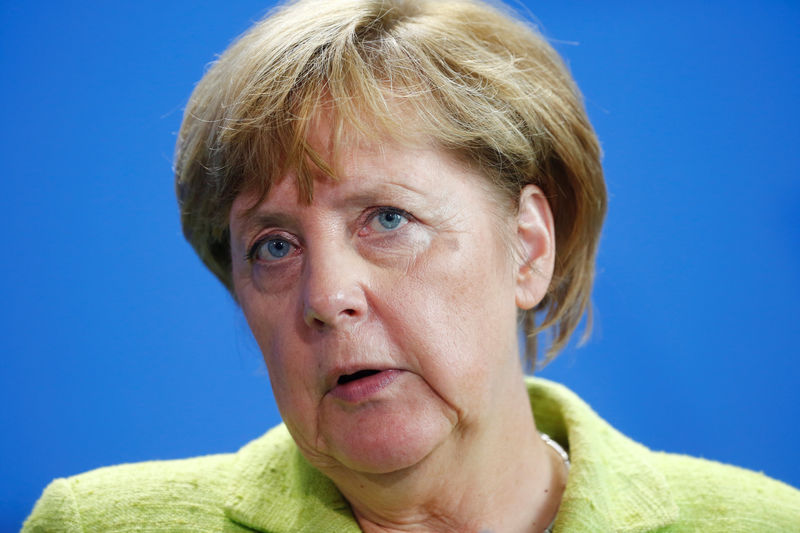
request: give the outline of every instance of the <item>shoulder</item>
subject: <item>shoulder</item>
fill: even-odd
[[[528,387],[537,427],[569,449],[572,464],[556,527],[556,531],[600,531],[678,533],[701,531],[705,533],[800,532],[800,491],[790,486],[759,473],[699,458],[653,451],[623,435],[601,418],[573,392],[561,385],[539,379],[528,379]]]
[[[135,463],[102,468],[67,478],[56,479],[46,488],[23,527],[23,532],[58,531],[135,531],[144,524],[153,524],[159,530],[183,531],[220,530],[226,521],[222,504],[228,483],[228,477],[235,454],[221,454],[178,460]]]
[[[650,452],[650,461],[665,477],[673,499],[680,510],[679,518],[674,531],[734,532],[767,531],[783,532],[800,531],[800,491],[788,485],[757,472],[713,461],[682,455],[659,452]]]
[[[46,488],[23,527],[23,533],[106,531],[112,532],[165,531],[175,532],[220,531],[231,533],[250,531],[303,532],[309,533],[359,531],[348,506],[334,485],[305,461],[282,423],[234,453],[178,460],[135,463],[102,468],[71,477],[55,480]]]

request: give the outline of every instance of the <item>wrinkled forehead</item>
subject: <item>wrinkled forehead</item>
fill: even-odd
[[[295,121],[281,134],[275,131],[271,135],[273,142],[268,149],[257,151],[252,157],[272,160],[255,166],[261,171],[246,176],[237,197],[244,197],[237,205],[240,210],[245,197],[250,199],[250,209],[257,207],[269,194],[272,189],[290,180],[296,189],[298,203],[310,203],[313,199],[316,184],[341,181],[354,166],[363,166],[364,159],[379,162],[385,159],[387,151],[431,149],[443,150],[455,158],[457,154],[441,145],[426,129],[415,115],[415,110],[399,103],[391,105],[386,113],[377,114],[364,109],[355,109],[353,104],[342,106],[327,98],[320,101],[306,117]]]
[[[353,137],[353,142],[338,142],[331,134],[329,121],[322,116],[309,132],[308,143],[334,170],[327,172],[314,165],[310,175],[315,196],[306,202],[300,190],[300,178],[295,168],[274,179],[266,195],[256,191],[245,191],[235,199],[231,208],[229,223],[232,237],[240,240],[257,226],[271,225],[297,228],[344,214],[362,213],[377,206],[399,207],[412,213],[442,220],[452,219],[457,211],[454,206],[467,204],[484,214],[492,215],[497,235],[507,236],[511,212],[499,199],[490,183],[480,170],[464,164],[450,151],[443,149],[432,142],[398,142],[389,137],[368,137],[361,135]]]
[[[402,127],[399,117],[403,114],[399,108],[388,118],[365,114],[356,120],[344,115],[333,107],[321,107],[309,118],[305,134],[306,150],[305,156],[316,168],[315,178],[330,177],[341,178],[356,156],[362,157],[383,158],[388,147],[395,148],[417,149],[438,148],[436,141],[424,132],[411,112],[407,113],[408,119]],[[325,171],[332,171],[330,175]],[[297,166],[295,161],[292,166]]]

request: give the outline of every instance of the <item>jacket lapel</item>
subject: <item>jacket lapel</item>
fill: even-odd
[[[665,478],[650,462],[649,457],[652,453],[645,447],[628,439],[605,422],[587,405],[566,387],[545,380],[529,378],[528,387],[537,427],[568,448],[572,463],[565,492],[555,525],[555,531],[580,532],[584,531],[631,532],[652,531],[677,521],[679,511]]]

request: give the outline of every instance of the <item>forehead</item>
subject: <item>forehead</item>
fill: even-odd
[[[441,147],[437,141],[415,128],[416,120],[411,117],[402,132],[388,132],[377,119],[371,124],[365,119],[355,124],[347,122],[329,105],[318,107],[308,121],[304,133],[304,152],[301,158],[287,161],[287,168],[239,194],[233,202],[229,222],[233,223],[235,219],[245,219],[264,209],[285,210],[294,206],[320,204],[316,199],[323,195],[326,202],[356,206],[369,203],[390,202],[395,199],[424,199],[429,203],[448,203],[448,195],[463,181],[465,187],[478,187],[474,198],[484,197],[496,200],[490,208],[505,203],[483,172],[453,151]],[[442,179],[446,175],[449,179],[448,188],[443,187]],[[498,213],[507,214],[507,209],[497,209]]]
[[[371,117],[361,114],[356,121],[344,119],[345,112],[328,98],[324,98],[305,119],[297,120],[290,131],[284,131],[284,142],[272,143],[271,149],[254,154],[255,158],[270,158],[281,161],[278,165],[264,165],[260,168],[269,168],[273,171],[247,177],[242,184],[242,193],[237,196],[253,197],[262,200],[272,195],[273,189],[287,186],[287,182],[295,182],[301,200],[310,203],[316,187],[332,181],[337,182],[349,176],[358,175],[361,169],[390,165],[386,158],[387,150],[392,153],[389,159],[397,159],[402,148],[417,150],[430,147],[434,144],[421,135],[409,134],[413,127],[412,123],[401,133],[391,133],[378,117]]]
[[[317,130],[314,136],[309,135],[309,143],[332,169],[330,173],[314,165],[312,172],[314,197],[306,202],[300,189],[298,171],[292,168],[274,179],[269,190],[265,195],[256,190],[246,191],[238,195],[232,206],[232,217],[246,217],[252,212],[266,208],[279,210],[303,206],[327,205],[331,207],[366,204],[424,197],[429,202],[447,203],[447,195],[463,183],[466,188],[486,181],[447,151],[432,145],[407,145],[385,140],[370,140],[363,138],[358,142],[336,146],[330,142],[325,132]],[[448,186],[443,188],[442,177],[448,177]]]

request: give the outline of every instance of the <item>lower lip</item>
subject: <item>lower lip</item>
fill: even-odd
[[[400,374],[400,370],[391,369],[383,371],[377,373],[345,384],[337,385],[329,392],[334,397],[345,402],[355,404],[367,400],[394,382]]]

